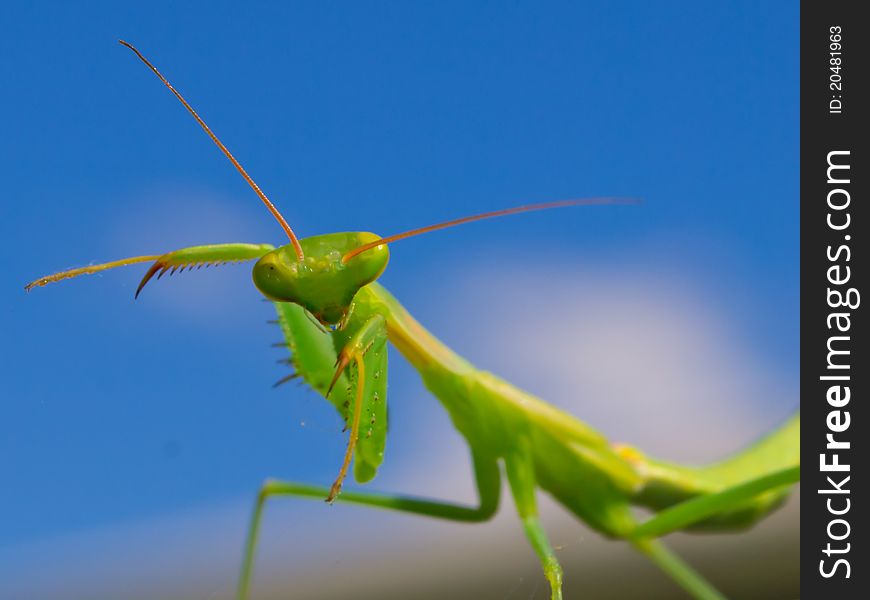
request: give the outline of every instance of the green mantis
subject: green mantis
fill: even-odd
[[[698,468],[657,461],[633,447],[614,445],[592,427],[490,373],[475,368],[428,332],[377,280],[388,266],[391,244],[405,238],[486,218],[557,207],[624,202],[610,198],[565,201],[525,206],[458,219],[386,237],[364,232],[329,233],[300,239],[244,169],[184,99],[136,49],[124,42],[171,90],[244,177],[285,231],[290,243],[283,246],[236,243],[192,247],[161,254],[135,257],[58,273],[33,281],[26,289],[81,275],[138,263],[151,263],[137,290],[137,297],[152,278],[209,264],[255,260],[253,283],[275,306],[295,374],[332,404],[347,425],[349,443],[331,487],[267,480],[257,496],[239,579],[238,598],[248,598],[253,575],[255,550],[267,499],[295,496],[350,503],[462,522],[484,522],[497,512],[504,477],[530,544],[539,558],[554,599],[562,598],[562,569],[538,517],[537,494],[543,490],[589,526],[608,537],[625,540],[649,558],[696,599],[722,597],[704,578],[666,548],[658,538],[676,530],[730,531],[754,524],[780,505],[799,478],[799,413],[750,447],[718,463]],[[349,470],[359,484],[373,480],[383,460],[387,433],[387,344],[392,344],[420,375],[427,388],[437,397],[468,444],[480,503],[474,507],[397,495],[341,490]],[[632,507],[647,507],[654,516],[640,522]]]

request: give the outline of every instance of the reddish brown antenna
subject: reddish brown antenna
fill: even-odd
[[[638,204],[639,200],[628,198],[600,197],[581,199],[565,200],[526,205],[469,216],[419,228],[382,238],[357,247],[343,255],[342,262],[346,263],[351,259],[365,251],[378,246],[414,236],[475,221],[527,212],[582,205],[631,204]]]
[[[282,227],[289,238],[300,261],[304,260],[304,254],[298,239],[286,221],[277,209],[236,159],[212,131],[203,120],[161,73],[133,46],[125,41],[119,39],[120,43],[134,52],[139,59],[147,65],[162,82],[178,99],[235,167],[263,202]]]

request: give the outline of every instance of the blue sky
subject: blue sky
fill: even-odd
[[[72,266],[212,242],[281,242],[282,233],[244,183],[174,99],[116,39],[134,42],[194,105],[303,236],[337,230],[372,230],[384,235],[452,217],[535,201],[605,195],[642,197],[643,206],[579,208],[482,223],[397,244],[383,282],[431,329],[472,359],[571,409],[608,433],[643,436],[648,427],[632,427],[632,414],[679,423],[686,405],[650,411],[649,399],[622,394],[626,412],[608,414],[557,398],[558,375],[523,368],[580,341],[593,349],[608,341],[623,373],[650,372],[648,356],[630,350],[659,344],[679,356],[707,356],[710,364],[675,363],[654,371],[677,390],[682,379],[717,396],[736,380],[742,421],[757,429],[723,432],[722,450],[768,427],[798,403],[798,9],[788,2],[466,3],[269,3],[252,6],[215,2],[124,6],[113,3],[18,5],[3,21],[0,47],[7,83],[0,95],[5,120],[0,147],[5,173],[0,231],[3,237],[0,360],[0,480],[0,548],[14,555],[17,547],[174,514],[248,503],[262,478],[273,475],[328,484],[345,445],[331,408],[303,388],[270,389],[281,375],[269,305],[261,302],[244,265],[157,281],[133,302],[142,269],[132,268],[23,293],[24,282]],[[392,428],[382,489],[407,489],[402,474],[414,471],[415,438],[437,412],[397,353],[392,359]],[[717,410],[698,409],[697,439],[713,438],[725,399]]]

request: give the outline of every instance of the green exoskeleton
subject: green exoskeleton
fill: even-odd
[[[724,531],[746,527],[762,519],[783,502],[792,485],[799,480],[799,413],[754,445],[721,462],[700,468],[660,462],[633,448],[614,445],[592,427],[490,373],[478,370],[425,330],[377,280],[388,265],[390,244],[403,238],[483,218],[568,205],[614,203],[617,199],[597,199],[537,204],[459,219],[384,238],[365,232],[334,233],[298,239],[284,219],[231,154],[168,81],[131,45],[121,42],[138,55],[185,106],[260,197],[291,239],[286,246],[235,243],[193,247],[158,255],[137,257],[62,272],[33,281],[26,289],[79,275],[141,262],[152,262],[136,293],[153,277],[206,264],[254,260],[253,281],[266,298],[274,302],[295,374],[332,403],[349,429],[347,448],[337,477],[329,488],[270,479],[259,492],[248,537],[238,589],[239,598],[247,598],[264,503],[273,496],[301,496],[353,503],[463,522],[485,522],[497,512],[502,478],[505,474],[528,539],[541,562],[554,599],[562,598],[562,570],[537,516],[536,493],[542,489],[579,518],[604,535],[629,542],[696,598],[722,597],[701,576],[664,547],[658,538],[677,529]],[[383,459],[387,427],[387,344],[391,342],[419,373],[426,387],[438,398],[469,445],[479,498],[479,506],[471,507],[395,495],[340,491],[351,463],[357,483],[373,480]],[[654,516],[641,523],[631,510],[634,505],[650,509]]]

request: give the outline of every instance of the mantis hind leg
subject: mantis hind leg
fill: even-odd
[[[724,596],[720,593],[695,570],[681,559],[658,540],[650,539],[641,539],[631,541],[635,547],[675,581],[696,600],[725,600]]]
[[[505,466],[513,496],[527,536],[540,560],[551,589],[551,600],[562,600],[562,569],[556,557],[555,552],[538,517],[537,507],[535,495],[536,482],[532,460],[529,453],[518,453],[505,457]]]
[[[735,506],[750,501],[760,495],[797,482],[800,477],[800,466],[781,470],[717,492],[700,496],[676,505],[663,511],[637,527],[628,538],[632,544],[695,598],[702,600],[715,600],[725,598],[695,570],[670,551],[656,538],[671,532],[679,530],[715,515],[733,510]]]
[[[472,453],[476,484],[479,496],[479,506],[472,507],[401,495],[346,491],[336,497],[335,502],[349,503],[468,523],[488,521],[496,512],[499,504],[501,480],[496,459],[489,457],[483,457]],[[265,483],[258,494],[247,537],[237,596],[239,600],[248,599],[256,549],[265,503],[270,497],[283,496],[323,499],[329,494],[330,488],[291,482],[270,480]]]
[[[763,494],[796,483],[800,480],[800,466],[786,468],[716,492],[696,497],[667,508],[639,526],[630,536],[635,539],[658,537],[700,522],[715,515],[728,512],[744,503],[749,502]]]

